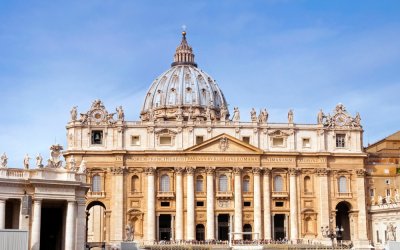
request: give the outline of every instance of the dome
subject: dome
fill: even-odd
[[[152,84],[147,92],[141,113],[141,118],[143,121],[164,120],[201,120],[225,120],[229,115],[225,98],[222,92],[212,77],[197,67],[197,65],[194,61],[194,55],[191,47],[187,44],[185,31],[183,34],[181,44],[177,47],[172,67],[160,75]]]

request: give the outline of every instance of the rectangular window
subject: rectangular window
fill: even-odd
[[[371,188],[370,191],[370,196],[373,197],[375,196],[375,190]]]
[[[303,148],[310,148],[311,147],[310,142],[310,138],[303,138],[303,146],[302,144]]]
[[[170,202],[161,202],[161,207],[169,207],[170,206]]]
[[[196,136],[196,144],[201,144],[202,143],[204,139],[203,138],[205,137],[201,136]]]
[[[132,136],[131,139],[131,145],[134,146],[139,146],[140,144],[140,137],[138,136]]]
[[[96,145],[101,145],[103,140],[103,131],[101,130],[92,130],[91,135],[91,144]]]
[[[336,134],[336,147],[339,148],[344,148],[345,146],[345,139],[346,135],[344,134]]]
[[[386,196],[391,196],[391,191],[392,190],[388,189],[386,191]]]
[[[248,136],[243,136],[242,139],[243,142],[250,144],[250,137]]]
[[[283,147],[284,145],[284,138],[273,138],[273,146],[276,147]]]
[[[201,207],[205,206],[204,205],[204,201],[197,201],[196,204],[196,206]]]
[[[172,140],[171,136],[160,136],[160,145],[171,145],[172,141]]]
[[[251,206],[251,202],[245,201],[243,205],[245,207],[250,207]]]
[[[275,207],[283,207],[284,206],[284,202],[275,202]]]

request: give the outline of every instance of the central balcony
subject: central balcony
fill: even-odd
[[[286,191],[273,191],[272,194],[272,198],[283,199],[287,198],[288,196],[288,192]]]
[[[158,191],[157,196],[157,198],[164,199],[174,199],[175,197],[175,195],[173,191]]]
[[[216,194],[216,198],[219,199],[231,199],[233,195],[233,192],[231,191],[217,191]]]

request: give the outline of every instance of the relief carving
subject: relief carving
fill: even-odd
[[[154,175],[156,168],[152,167],[147,167],[143,169],[145,170],[144,171],[146,175]]]
[[[188,175],[193,175],[194,174],[196,169],[194,168],[196,167],[188,167],[187,166],[186,171]]]
[[[255,175],[260,175],[261,171],[261,168],[259,167],[253,167],[252,169],[252,173]]]
[[[184,170],[184,168],[182,167],[175,167],[174,169],[176,174],[178,175],[182,175],[182,174]]]
[[[235,167],[233,168],[233,172],[235,175],[239,175],[241,173],[242,169],[241,167]]]
[[[208,175],[213,175],[215,172],[215,167],[206,167],[205,170]]]

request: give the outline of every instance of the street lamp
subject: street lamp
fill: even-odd
[[[326,226],[325,228],[323,227],[321,227],[321,232],[323,237],[330,238],[332,243],[332,248],[334,245],[334,241],[335,237],[337,239],[342,237],[342,234],[344,230],[343,227],[340,227],[340,229],[337,225],[335,229],[329,228],[331,227]]]

